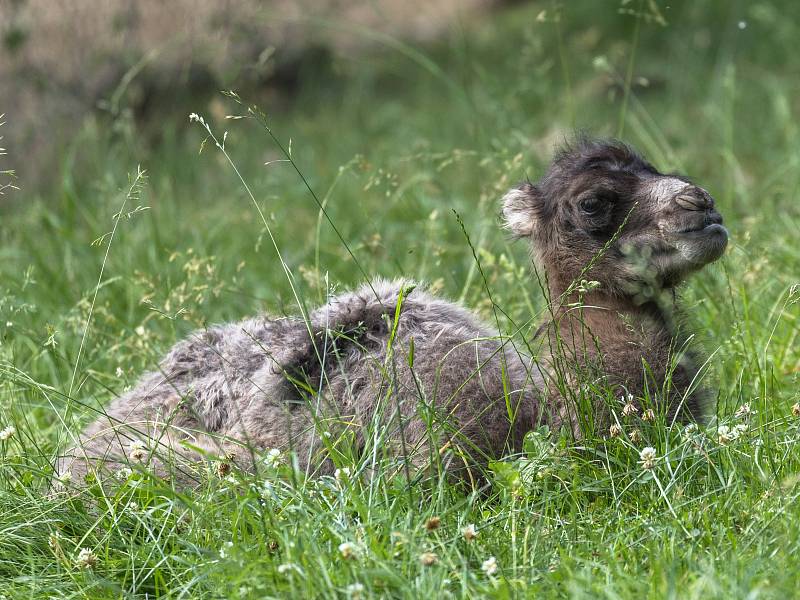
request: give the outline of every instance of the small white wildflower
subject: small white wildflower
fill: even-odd
[[[647,409],[643,412],[642,416],[642,420],[645,421],[655,421],[655,414],[653,410],[654,409]]]
[[[498,568],[497,562],[494,556],[490,556],[487,560],[483,561],[481,568],[483,572],[490,576],[494,575],[497,572]]]
[[[0,441],[5,441],[9,439],[14,436],[16,432],[16,427],[9,425],[0,431]]]
[[[435,553],[431,552],[425,552],[420,555],[419,560],[423,566],[430,566],[435,565],[438,561],[438,557]]]
[[[611,425],[609,429],[609,433],[610,437],[615,438],[620,436],[622,432],[622,427],[617,424],[616,423]]]
[[[640,453],[640,463],[642,464],[642,468],[646,470],[650,470],[654,468],[657,455],[655,448],[649,446],[642,449]]]
[[[335,470],[334,475],[335,479],[340,483],[349,479],[351,475],[351,469],[348,467],[344,467]]]
[[[698,425],[695,423],[690,423],[684,428],[683,433],[686,438],[691,437],[698,432]]]
[[[737,418],[742,419],[751,416],[754,412],[751,407],[750,403],[744,403],[737,409],[734,415]]]
[[[744,423],[738,423],[734,428],[735,433],[736,431],[736,437],[739,437],[747,433],[749,429],[748,424]]]
[[[291,571],[300,571],[296,564],[290,563],[285,563],[281,564],[277,567],[277,572],[280,574],[285,574]]]
[[[132,474],[132,470],[128,467],[122,467],[117,470],[115,475],[118,479],[123,480],[127,480]]]
[[[737,435],[735,431],[731,431],[730,427],[726,425],[720,425],[717,430],[717,437],[719,445],[725,445],[729,443],[735,439]]]
[[[462,535],[466,541],[472,541],[477,538],[478,532],[474,524],[469,524],[462,529]]]
[[[118,378],[122,378],[124,374],[124,373],[121,367],[118,366],[115,371],[115,376]]]
[[[273,448],[268,451],[266,456],[264,459],[264,464],[269,468],[275,468],[280,464],[281,460],[281,452],[278,448]]]
[[[747,22],[743,20],[738,22],[738,27],[741,31],[742,30],[746,29],[747,25]]]
[[[360,599],[365,589],[362,583],[354,583],[347,586],[346,591],[350,598],[352,598],[355,600]]]
[[[60,474],[58,478],[59,483],[63,485],[65,485],[69,484],[72,480],[72,473],[69,469]]]
[[[800,417],[800,402],[798,402],[793,405],[791,409],[793,416],[798,417]]]
[[[81,569],[91,569],[95,567],[98,561],[96,556],[92,550],[87,548],[82,548],[79,552],[75,560],[75,566]]]
[[[354,543],[348,542],[343,542],[337,547],[342,557],[346,560],[348,560],[356,558],[356,547]]]
[[[130,458],[138,462],[142,461],[146,458],[147,454],[147,447],[142,440],[137,439],[130,442],[129,447],[129,452]]]
[[[9,321],[6,322],[6,327],[10,328],[13,327],[13,322]]]
[[[233,547],[233,543],[232,541],[228,541],[223,544],[219,551],[219,554],[220,558],[224,559],[228,557],[229,556],[229,552],[228,551]]]

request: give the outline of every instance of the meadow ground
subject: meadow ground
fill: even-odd
[[[798,596],[800,537],[800,417],[791,409],[800,399],[800,129],[800,64],[792,49],[800,34],[800,10],[791,2],[641,2],[520,5],[483,22],[456,24],[447,40],[423,49],[370,33],[378,48],[368,56],[342,57],[318,72],[304,74],[305,85],[289,101],[250,97],[261,106],[275,140],[257,119],[224,119],[246,111],[230,96],[180,100],[160,119],[136,124],[124,111],[114,120],[91,120],[63,150],[63,163],[47,182],[4,191],[0,254],[0,598],[536,597],[679,598],[789,598]],[[704,383],[717,391],[711,421],[697,430],[629,420],[621,437],[574,442],[556,432],[531,435],[524,454],[493,464],[488,488],[473,494],[437,480],[409,487],[387,477],[304,480],[283,458],[257,476],[208,474],[207,483],[189,494],[134,473],[118,490],[91,486],[79,496],[46,493],[53,457],[95,412],[130,385],[178,339],[195,328],[260,312],[297,313],[296,302],[275,251],[280,249],[303,303],[323,302],[327,289],[357,285],[364,273],[418,278],[489,317],[493,310],[485,288],[504,311],[503,330],[534,323],[544,304],[522,244],[510,243],[498,227],[498,199],[511,183],[540,174],[556,142],[574,128],[623,137],[665,170],[685,171],[713,193],[733,235],[726,257],[690,281],[683,294],[698,346],[712,355]],[[229,161],[188,113],[198,112],[224,142]],[[639,450],[656,448],[655,469],[643,470]],[[321,214],[310,189],[325,206],[336,231]],[[9,150],[3,169],[25,159]],[[339,466],[359,470],[360,463],[341,456]],[[476,248],[474,257],[457,217]],[[644,440],[630,440],[635,427]]]

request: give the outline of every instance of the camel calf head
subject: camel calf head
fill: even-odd
[[[552,294],[560,294],[569,288],[570,283],[582,279],[598,281],[602,292],[608,296],[647,299],[659,291],[676,286],[690,273],[719,258],[727,245],[728,233],[709,193],[681,175],[664,175],[630,148],[619,142],[582,139],[558,154],[544,176],[536,183],[526,182],[506,193],[503,209],[506,225],[516,236],[530,238],[534,255],[546,271]]]

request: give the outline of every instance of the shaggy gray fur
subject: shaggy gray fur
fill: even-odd
[[[177,479],[192,479],[185,465],[200,459],[192,446],[213,457],[227,456],[244,468],[251,466],[251,451],[275,448],[295,451],[301,465],[320,473],[332,473],[332,462],[326,458],[330,445],[351,429],[359,449],[365,446],[365,434],[382,436],[378,444],[417,468],[429,462],[431,451],[449,456],[453,472],[500,455],[508,448],[519,448],[522,437],[539,418],[532,394],[543,387],[542,377],[509,345],[459,305],[434,297],[407,281],[378,281],[337,297],[310,314],[308,320],[260,317],[196,332],[175,346],[161,363],[158,371],[145,375],[135,389],[114,401],[103,415],[87,428],[77,445],[66,456],[59,469],[81,477],[93,465],[116,469],[129,460],[134,439],[146,444],[149,461],[165,476],[165,462],[182,464]],[[405,292],[396,326],[394,320],[401,291]],[[417,416],[429,407],[431,424]],[[165,461],[172,452],[187,460]],[[408,362],[413,339],[414,363]],[[316,393],[303,394],[304,384]]]

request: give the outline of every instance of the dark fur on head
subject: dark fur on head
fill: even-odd
[[[576,279],[598,280],[606,293],[613,296],[641,295],[642,291],[674,287],[689,273],[718,258],[726,246],[727,236],[710,195],[683,176],[663,174],[626,144],[615,140],[601,140],[582,137],[560,150],[544,176],[536,183],[526,182],[513,189],[505,196],[503,209],[506,226],[515,236],[531,238],[533,252],[548,274],[552,292],[559,295]],[[700,235],[708,225],[718,225],[705,231],[706,235]]]

